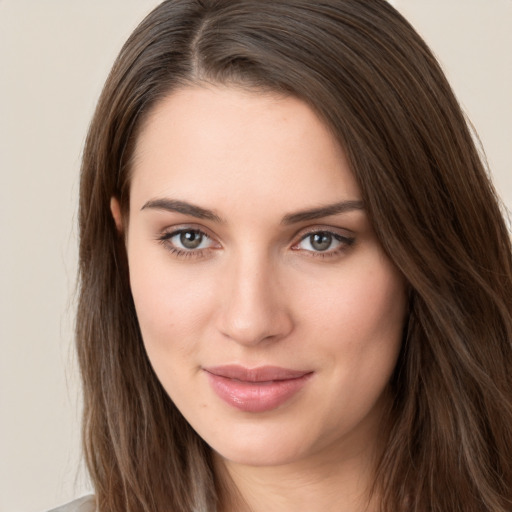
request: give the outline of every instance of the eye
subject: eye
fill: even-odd
[[[164,233],[157,239],[169,250],[173,253],[179,256],[190,256],[195,255],[200,256],[206,250],[218,247],[218,245],[205,233],[199,229],[191,228],[183,228]]]
[[[176,246],[180,246],[185,249],[191,250],[203,248],[202,246],[208,241],[207,237],[199,231],[195,230],[186,230],[175,234],[169,239],[171,243]]]
[[[316,232],[311,232],[302,237],[300,241],[292,247],[292,249],[306,251],[320,255],[336,255],[354,243],[354,238],[344,236],[340,234],[329,231],[314,231]]]

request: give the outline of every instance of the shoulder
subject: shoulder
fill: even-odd
[[[95,501],[93,495],[89,495],[78,499],[71,502],[62,506],[55,508],[47,512],[95,512]]]

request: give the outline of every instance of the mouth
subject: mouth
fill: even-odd
[[[273,366],[264,366],[251,369],[236,365],[226,365],[203,368],[208,377],[212,389],[225,403],[241,411],[255,413],[269,411],[277,408],[292,399],[304,386],[312,375],[312,371],[295,370]]]

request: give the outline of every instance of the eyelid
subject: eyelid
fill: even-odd
[[[191,223],[184,223],[175,225],[168,226],[160,230],[157,236],[158,239],[165,237],[173,236],[182,232],[190,231],[194,231],[200,233],[210,239],[215,241],[219,238],[217,236],[212,234],[209,229],[205,228],[203,225]]]
[[[316,225],[303,228],[296,233],[293,237],[294,240],[302,240],[306,237],[313,234],[318,233],[329,233],[333,235],[338,236],[344,239],[354,239],[355,235],[353,231],[346,228],[341,228],[332,226]]]

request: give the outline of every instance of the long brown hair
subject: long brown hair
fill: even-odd
[[[436,60],[413,28],[385,0],[171,0],[163,2],[141,23],[123,47],[107,81],[90,128],[83,157],[80,197],[80,296],[77,323],[77,344],[84,391],[83,442],[100,512],[215,511],[221,484],[216,481],[209,449],[179,413],[153,373],[143,347],[129,285],[124,243],[116,230],[109,208],[110,198],[116,196],[127,215],[130,178],[130,162],[137,133],[148,112],[171,91],[191,83],[207,81],[295,95],[309,104],[332,130],[345,151],[362,193],[367,212],[382,246],[407,281],[410,292],[409,312],[403,346],[392,382],[394,401],[389,415],[390,431],[374,480],[383,512],[504,512],[512,510],[512,264],[510,239],[497,200],[460,108]]]

